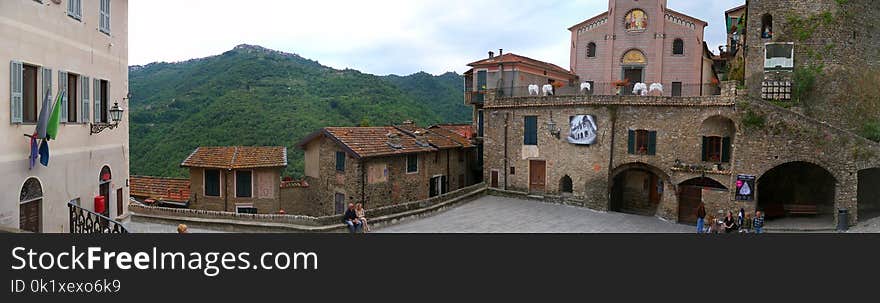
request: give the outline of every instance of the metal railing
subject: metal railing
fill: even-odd
[[[625,96],[642,95],[640,91],[634,91],[635,84],[631,84],[624,86],[620,86],[615,83],[592,83],[589,89],[583,89],[579,86],[575,87],[568,86],[562,87],[554,87],[551,92],[544,92],[543,87],[539,87],[537,91],[531,90],[527,86],[499,89],[496,93],[497,98],[509,97],[550,96],[576,96],[581,95],[586,96],[590,95],[603,96]],[[649,90],[643,95],[650,96],[679,97],[691,97],[720,95],[721,90],[719,85],[710,83],[704,84],[692,84],[672,85],[671,83],[663,84],[663,90],[650,91],[650,83],[647,85]]]
[[[69,213],[70,233],[73,234],[110,234],[114,233],[123,234],[128,233],[127,228],[120,223],[103,215],[83,208],[71,202],[68,202]]]

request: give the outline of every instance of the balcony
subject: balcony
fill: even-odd
[[[465,91],[464,95],[465,97],[465,103],[469,105],[480,105],[484,103],[485,101],[485,91]]]
[[[123,234],[128,233],[127,228],[117,221],[111,219],[103,215],[83,208],[73,203],[68,202],[69,213],[70,233],[75,234]]]
[[[533,90],[530,91],[529,87],[518,87],[508,88],[507,91],[502,91],[495,93],[499,97],[530,97],[553,96],[636,96],[675,97],[694,97],[720,95],[721,91],[719,84],[707,83],[683,84],[671,83],[663,84],[662,90],[650,90],[650,84],[647,84],[647,91],[644,92],[635,90],[635,84],[629,84],[621,87],[618,83],[608,82],[610,83],[591,83],[589,89],[585,88],[565,86],[566,87],[555,87],[549,92],[544,92],[542,87],[539,87],[537,91]],[[481,103],[485,100],[480,99]]]

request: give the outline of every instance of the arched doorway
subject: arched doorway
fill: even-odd
[[[679,222],[687,224],[696,224],[697,218],[697,209],[701,202],[704,202],[704,191],[720,192],[728,192],[727,188],[719,182],[713,179],[705,177],[701,177],[688,180],[679,184]]]
[[[20,191],[20,229],[26,231],[37,233],[42,232],[42,204],[43,196],[42,187],[39,180],[35,178],[28,178],[25,182]]]
[[[658,207],[662,201],[664,189],[664,179],[659,172],[660,170],[649,165],[637,163],[624,166],[618,169],[616,174],[614,175],[610,190],[610,203],[609,207],[610,211],[647,216],[652,216],[656,215]]]
[[[111,171],[108,166],[104,166],[101,170],[99,177],[99,195],[104,197],[105,204],[102,214],[105,216],[109,217],[110,213],[109,209],[111,204],[110,188],[112,177]]]
[[[573,193],[573,182],[570,176],[566,175],[560,179],[560,182],[559,187],[561,194],[565,195],[569,195]]]
[[[859,171],[858,174],[858,220],[862,221],[878,217],[880,217],[880,185],[880,168],[872,168]]]
[[[624,87],[621,93],[623,95],[633,95],[634,87],[636,83],[645,82],[645,71],[647,63],[647,59],[643,52],[637,49],[631,49],[624,53],[623,57],[621,59],[621,70],[622,68],[621,80],[625,80],[628,81],[628,85]]]
[[[773,168],[762,175],[757,182],[757,205],[759,210],[763,210],[767,219],[792,218],[809,218],[826,220],[833,223],[834,215],[834,204],[837,181],[831,173],[818,165],[806,162],[790,162]]]

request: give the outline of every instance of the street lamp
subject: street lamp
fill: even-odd
[[[99,133],[106,129],[113,129],[117,127],[122,119],[122,115],[124,110],[118,105],[118,102],[114,102],[114,106],[110,108],[109,113],[112,123],[108,123],[98,122],[91,124],[91,128],[90,135],[94,135]]]

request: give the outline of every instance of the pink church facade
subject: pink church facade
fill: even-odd
[[[628,80],[628,86],[622,89],[623,94],[632,93],[633,84],[640,82],[648,84],[659,83],[664,86],[664,96],[691,96],[710,95],[715,92],[717,79],[712,68],[711,54],[703,41],[706,22],[669,9],[666,0],[609,0],[609,10],[571,27],[571,70],[584,82],[592,83],[596,94],[614,93],[621,81]]]

